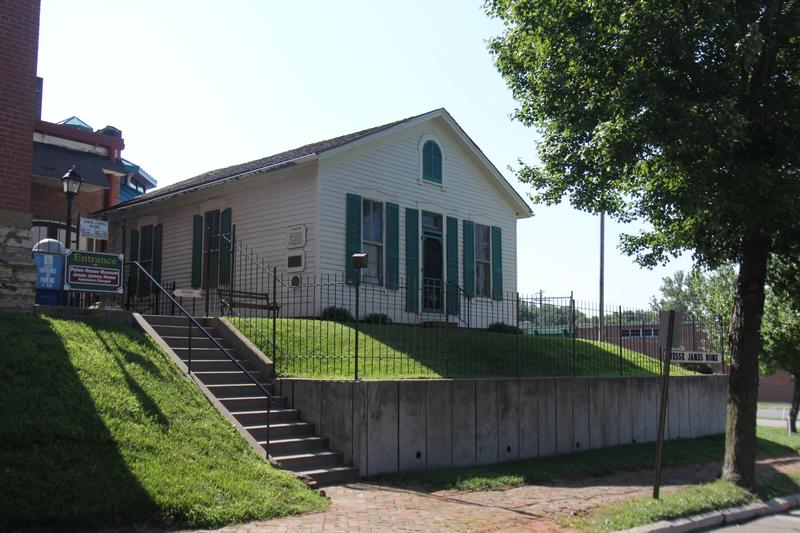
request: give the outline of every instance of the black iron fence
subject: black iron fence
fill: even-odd
[[[572,296],[556,297],[505,291],[498,299],[471,294],[461,286],[435,279],[407,278],[393,284],[357,283],[354,277],[332,272],[309,277],[301,272],[279,271],[255,250],[235,240],[235,228],[231,237],[222,235],[225,253],[220,254],[219,278],[187,298],[185,288],[163,279],[161,283],[193,315],[224,315],[274,361],[277,375],[343,378],[547,376],[658,375],[663,357],[658,341],[658,317],[655,311],[607,305],[602,309],[595,303],[575,300]],[[706,323],[690,318],[679,326],[687,350],[722,352],[724,338],[717,322]],[[128,277],[127,307],[143,313],[176,314],[175,306],[157,290]],[[675,371],[723,372],[721,366],[698,365],[677,367]]]

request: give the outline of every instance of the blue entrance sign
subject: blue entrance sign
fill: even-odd
[[[41,253],[33,253],[36,266],[36,289],[50,289],[61,290],[63,282],[64,258],[62,255],[58,255]]]

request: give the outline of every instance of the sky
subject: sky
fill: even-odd
[[[509,118],[516,104],[487,51],[486,41],[502,32],[502,24],[486,17],[478,0],[337,1],[202,1],[42,0],[38,73],[44,78],[43,119],[56,122],[75,114],[96,129],[110,124],[122,130],[126,145],[123,156],[146,169],[163,186],[213,169],[256,159],[298,146],[445,107],[523,197],[528,198],[530,187],[517,181],[509,166],[516,167],[519,159],[536,164],[536,133]],[[544,296],[568,296],[572,290],[580,300],[597,301],[599,277],[599,217],[573,210],[567,203],[557,206],[533,206],[535,217],[518,222],[518,286],[521,293],[544,291]],[[687,255],[653,270],[642,269],[618,250],[619,233],[640,231],[642,223],[623,225],[606,220],[606,303],[643,307],[660,286],[661,278],[692,265]]]

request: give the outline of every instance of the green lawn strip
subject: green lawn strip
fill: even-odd
[[[593,477],[638,470],[650,470],[654,468],[655,443],[643,443],[546,458],[532,459],[485,466],[441,469],[422,472],[413,472],[383,476],[382,479],[399,485],[412,486],[429,490],[499,490],[530,484],[545,483],[559,480]],[[724,452],[724,435],[691,439],[682,439],[666,442],[664,446],[664,466],[674,466],[700,464],[722,460]],[[796,453],[800,438],[787,436],[785,431],[778,428],[758,427],[758,455],[763,458]]]
[[[152,341],[132,327],[90,324],[27,314],[0,313],[0,404],[0,485],[6,488],[0,502],[0,530],[20,528],[75,529],[142,526],[207,528],[322,509],[328,502],[290,476],[265,463]]]
[[[755,494],[723,480],[719,480],[670,492],[662,493],[659,500],[644,497],[598,507],[583,516],[565,518],[559,521],[567,526],[601,532],[627,529],[663,520],[670,520],[692,515],[770,499],[800,492],[800,472],[786,474],[774,473],[759,478]]]
[[[453,378],[535,376],[640,376],[659,374],[659,362],[644,354],[606,342],[550,336],[517,335],[459,328],[440,328],[400,325],[363,324],[359,336],[359,375],[366,379],[397,378],[434,378],[447,376]],[[272,323],[270,319],[248,318],[232,318],[231,322],[269,356],[276,359],[278,375],[289,377],[348,378],[353,377],[356,333],[353,325],[313,319],[277,319],[275,325],[278,354],[272,354]],[[674,365],[673,374],[688,375],[694,373]]]

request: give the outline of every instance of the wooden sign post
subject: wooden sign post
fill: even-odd
[[[673,348],[681,343],[681,329],[676,333],[675,326],[676,322],[682,327],[682,321],[679,314],[674,310],[660,311],[659,318],[659,342],[663,351],[663,368],[658,429],[657,436],[655,475],[653,490],[653,499],[659,499],[663,443],[664,439],[668,402],[669,380]]]

